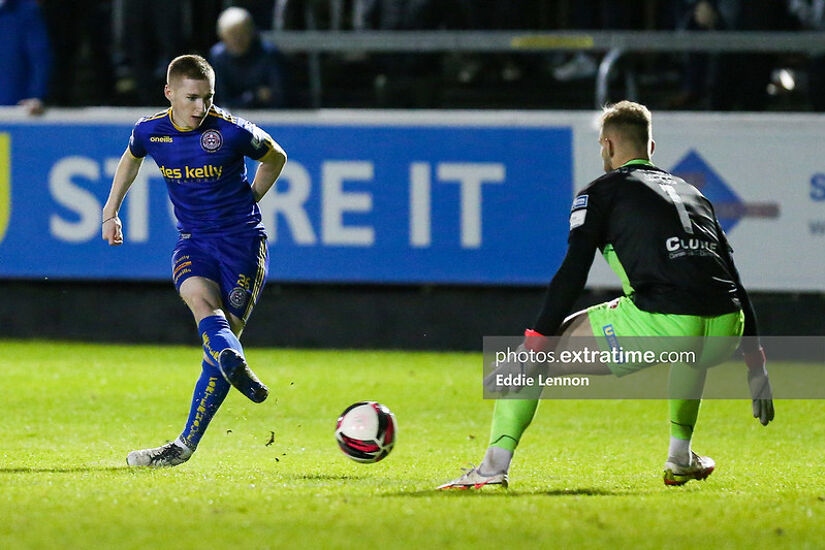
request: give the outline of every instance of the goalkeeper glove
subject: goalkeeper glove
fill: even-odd
[[[499,393],[503,397],[507,395],[511,390],[518,394],[525,386],[518,384],[499,386],[496,382],[498,376],[501,375],[505,376],[510,375],[526,375],[526,377],[534,377],[537,373],[536,364],[529,361],[522,362],[518,360],[512,361],[509,360],[495,365],[491,373],[485,378],[483,382],[485,390],[492,393]],[[539,352],[545,350],[547,339],[545,336],[531,329],[526,329],[524,341],[515,349],[515,356],[518,357],[529,351]]]
[[[753,417],[758,419],[761,424],[765,426],[774,419],[774,408],[772,400],[772,391],[766,367],[766,358],[763,348],[759,347],[757,350],[744,352],[744,360],[748,368],[748,383],[752,399],[752,407]]]

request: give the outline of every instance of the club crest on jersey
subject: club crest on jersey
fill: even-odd
[[[221,133],[219,131],[210,129],[204,132],[201,137],[200,143],[203,150],[210,153],[217,151],[221,148],[223,140]]]
[[[245,289],[239,287],[235,287],[229,294],[228,298],[230,305],[237,309],[240,309],[244,307],[248,299],[248,295]]]

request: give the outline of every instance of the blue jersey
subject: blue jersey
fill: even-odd
[[[259,208],[255,201],[247,175],[244,157],[259,160],[277,146],[267,133],[250,122],[234,116],[213,105],[201,126],[191,130],[181,130],[171,121],[171,109],[140,119],[133,129],[128,150],[135,158],[152,157],[163,175],[178,222],[178,228],[182,233],[203,234],[231,234],[250,233],[266,236]]]

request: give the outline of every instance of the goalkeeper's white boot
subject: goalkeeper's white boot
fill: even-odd
[[[184,463],[192,456],[193,451],[184,443],[179,439],[156,448],[132,451],[127,455],[127,465],[134,466],[156,468],[175,466]]]
[[[465,473],[458,478],[437,487],[438,490],[455,489],[480,489],[486,486],[498,486],[504,488],[508,488],[508,476],[507,472],[489,475],[481,473],[478,467],[471,465],[471,468],[463,468]]]
[[[686,483],[691,480],[705,480],[714,470],[715,466],[715,462],[712,458],[704,456],[700,456],[691,451],[691,459],[689,465],[680,464],[669,458],[664,467],[664,484],[669,485],[678,486]]]

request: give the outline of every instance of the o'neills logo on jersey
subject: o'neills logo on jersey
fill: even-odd
[[[203,150],[207,152],[216,152],[222,145],[223,138],[219,131],[210,129],[204,132],[201,136],[200,143]]]
[[[216,179],[221,177],[222,171],[222,166],[206,165],[199,167],[191,167],[187,165],[181,168],[167,168],[161,165],[159,168],[163,176],[170,179],[188,180],[211,179]]]
[[[717,243],[696,238],[690,238],[684,239],[677,237],[669,237],[665,243],[670,258],[674,258],[684,256],[698,256],[715,255],[719,244]]]
[[[170,136],[151,136],[149,140],[151,141],[149,142],[162,143],[173,143],[173,138]]]

